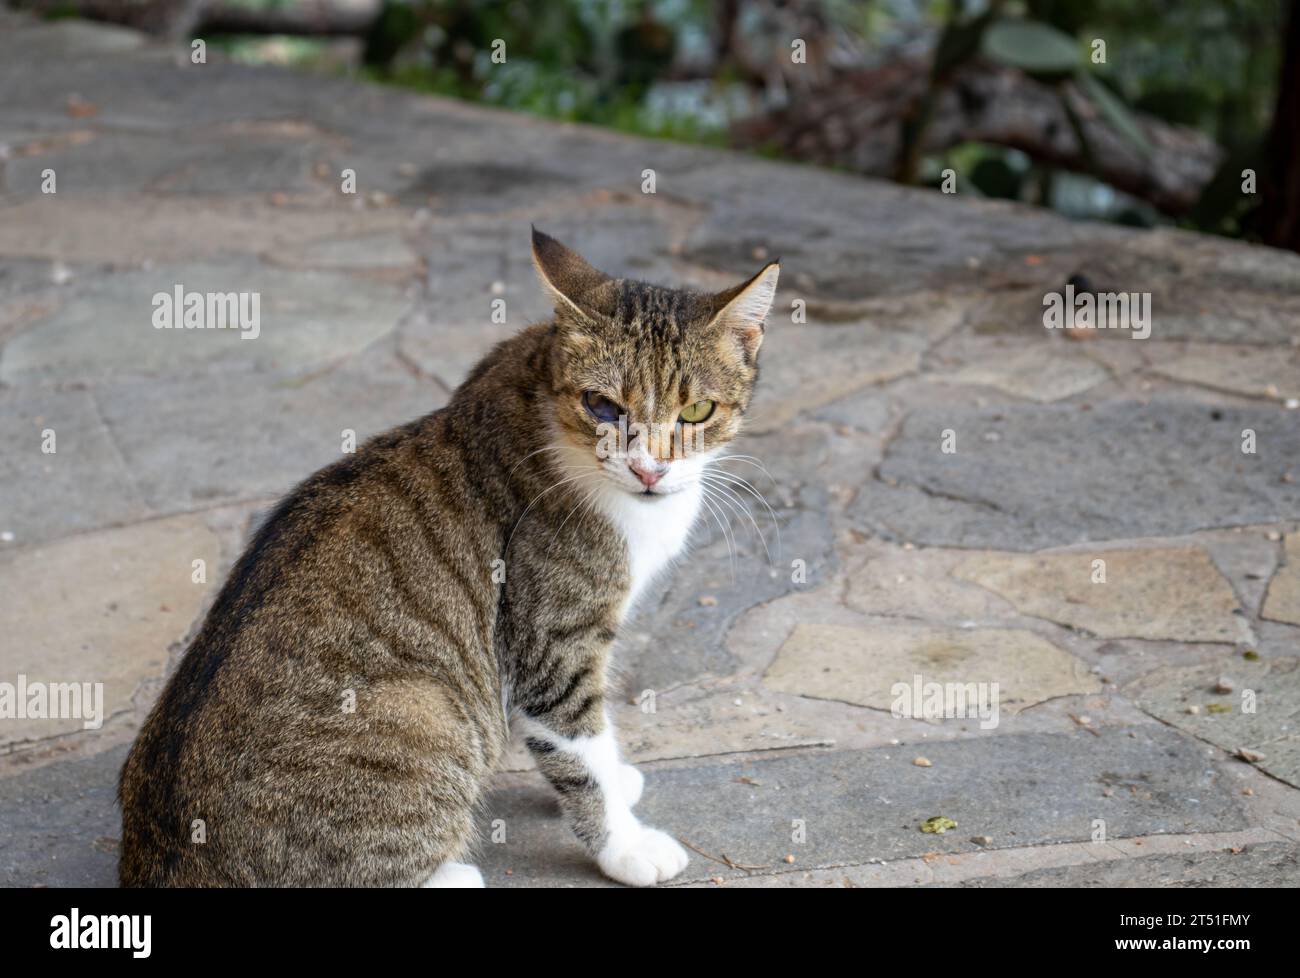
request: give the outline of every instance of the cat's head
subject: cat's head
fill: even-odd
[[[775,294],[780,265],[773,261],[747,281],[715,295],[672,289],[607,276],[556,240],[533,229],[533,256],[541,281],[555,302],[555,341],[552,345],[553,444],[571,471],[585,471],[649,503],[697,484],[706,462],[738,434],[754,388],[765,321]]]

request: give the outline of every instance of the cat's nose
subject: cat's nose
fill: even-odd
[[[667,470],[667,464],[635,459],[628,462],[629,468],[646,488],[652,488],[663,476]]]

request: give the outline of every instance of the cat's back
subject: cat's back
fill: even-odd
[[[443,411],[389,432],[306,480],[264,522],[236,566],[140,733],[122,773],[123,841],[121,878],[124,885],[244,885],[336,882],[376,884],[418,877],[424,866],[388,866],[381,855],[366,863],[365,852],[387,852],[379,811],[430,818],[429,785],[465,794],[471,774],[494,761],[504,734],[491,634],[496,596],[490,561],[500,547],[500,529],[484,515],[494,490],[466,491],[475,455],[457,433],[456,413]],[[436,848],[437,826],[426,826],[425,836]]]

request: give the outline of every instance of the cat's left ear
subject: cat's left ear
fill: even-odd
[[[746,282],[718,294],[715,298],[720,307],[710,322],[710,327],[719,326],[730,331],[741,344],[747,359],[752,360],[756,355],[763,339],[764,323],[774,300],[779,273],[779,261],[773,261]]]
[[[575,251],[533,227],[532,232],[532,249],[534,264],[542,284],[555,303],[558,311],[564,309],[576,314],[580,320],[588,320],[598,307],[597,295],[599,288],[611,279],[593,267]]]

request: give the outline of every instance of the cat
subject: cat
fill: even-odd
[[[444,408],[382,435],[302,482],[266,519],[237,563],[129,751],[118,786],[123,819],[119,877],[123,886],[483,886],[480,870],[469,863],[477,805],[514,726],[521,734],[576,837],[607,876],[626,885],[649,885],[676,877],[689,862],[682,845],[634,816],[644,776],[621,758],[605,702],[610,646],[639,595],[681,552],[702,505],[704,468],[740,430],[758,373],[757,357],[777,284],[778,262],[718,295],[671,289],[606,276],[558,241],[533,229],[533,260],[556,315],[499,344],[478,363]],[[655,439],[650,425],[694,438]]]

